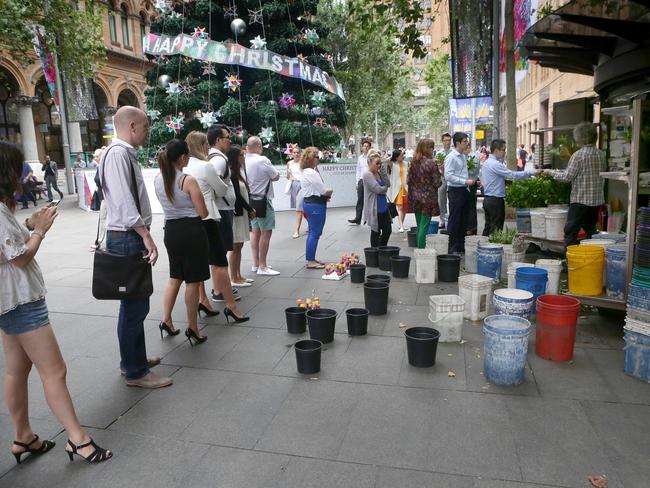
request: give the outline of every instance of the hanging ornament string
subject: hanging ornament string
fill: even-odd
[[[151,108],[147,110],[147,115],[151,118],[152,122],[159,117],[154,117],[156,113],[156,100],[159,83],[161,59],[159,57],[157,61],[156,75],[154,83],[154,87],[152,104]],[[148,135],[147,150],[147,159],[150,155],[152,131],[149,131]],[[166,17],[165,13],[162,13],[162,21],[161,32],[164,36],[165,28]],[[143,59],[143,67],[145,61]]]
[[[312,133],[311,122],[308,109],[306,112],[307,123],[311,144],[313,147],[314,145],[313,135]],[[289,3],[289,1],[285,0],[288,18],[290,25],[294,28],[291,30],[295,31],[296,27],[292,20]],[[304,101],[307,102],[306,92],[304,86],[303,81],[301,77],[300,82]],[[297,59],[299,56],[296,40],[294,37],[293,41],[295,54]]]
[[[211,79],[212,69],[208,69],[208,102],[207,111],[213,112],[211,101]],[[212,41],[212,0],[209,0],[209,9],[208,32],[208,39]]]
[[[277,143],[279,148],[281,147],[280,138],[280,134],[277,115],[277,106],[274,102],[272,105],[273,110],[273,114],[276,132]],[[266,34],[265,27],[263,10],[261,0],[258,0],[259,10],[258,12],[261,17],[261,21],[263,37],[266,41]],[[275,102],[275,99],[271,75],[271,71],[267,69],[268,78],[271,100]]]
[[[243,114],[241,90],[241,85],[237,90],[238,93],[239,105],[240,128],[242,139],[242,143],[244,143],[243,139],[244,137],[243,118]],[[237,7],[236,0],[234,0],[231,7],[235,17],[233,18],[237,18],[237,13],[236,15]],[[238,36],[238,29],[231,30],[235,37],[235,43],[239,45]],[[236,65],[237,77],[238,80],[241,80],[240,73],[240,69],[239,65]]]
[[[178,63],[177,82],[180,86],[181,82],[180,80],[181,74],[181,67],[184,61],[183,55],[178,55]],[[182,9],[181,28],[180,33],[182,34],[184,33],[185,13],[185,2],[182,2]],[[179,101],[180,93],[176,93],[175,98],[176,96],[175,109],[175,119],[178,120],[178,105]]]

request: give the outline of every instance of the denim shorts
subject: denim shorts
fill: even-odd
[[[6,335],[16,335],[32,331],[49,324],[48,309],[44,298],[39,300],[17,306],[16,308],[0,316],[0,328]]]

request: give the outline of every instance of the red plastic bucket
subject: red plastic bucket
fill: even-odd
[[[537,298],[536,345],[536,354],[542,358],[554,361],[568,361],[572,359],[576,332],[577,321],[580,309],[580,301],[575,298],[562,295],[543,295]]]

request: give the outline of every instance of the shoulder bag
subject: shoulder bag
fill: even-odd
[[[265,218],[267,213],[267,198],[271,184],[271,180],[269,180],[265,192],[263,196],[255,195],[250,194],[250,206],[255,210],[256,218]]]
[[[96,249],[94,255],[92,287],[92,295],[99,300],[142,300],[151,296],[153,292],[152,269],[151,265],[141,254],[126,256],[116,254],[100,249],[99,235],[100,225],[98,220],[97,234],[95,242]],[[131,188],[138,212],[141,212],[137,189],[135,173],[132,162],[129,161],[131,172]],[[107,169],[104,165],[102,176]]]

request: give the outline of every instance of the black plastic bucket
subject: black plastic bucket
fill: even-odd
[[[296,355],[297,367],[299,373],[304,374],[311,374],[318,373],[320,370],[322,344],[320,341],[311,339],[305,339],[295,343],[294,347]]]
[[[371,274],[373,275],[369,275],[366,277],[366,281],[377,281],[382,282],[388,284],[390,283],[391,278],[389,275],[381,274]]]
[[[408,360],[410,365],[417,367],[432,367],[435,363],[438,341],[441,333],[435,329],[427,327],[413,327],[405,330],[405,334],[407,347]]]
[[[389,287],[389,283],[378,281],[367,281],[364,285],[364,295],[365,307],[369,312],[370,315],[382,315],[387,313]]]
[[[412,228],[411,226],[409,230],[412,231],[417,231],[417,226],[413,226]]]
[[[379,252],[379,268],[383,271],[390,271],[391,267],[390,258],[393,256],[399,256],[400,248],[396,246],[381,246],[378,248]]]
[[[368,319],[369,313],[368,309],[356,308],[353,308],[346,310],[348,334],[352,336],[359,336],[367,334]]]
[[[379,267],[379,252],[378,248],[374,247],[364,248],[365,259],[367,267]]]
[[[307,311],[306,315],[310,338],[322,342],[323,344],[332,342],[334,339],[334,335],[337,312],[332,309],[324,309],[315,309]]]
[[[350,268],[350,278],[352,283],[363,283],[365,280],[365,274],[366,266],[363,264],[351,264],[349,270]]]
[[[443,282],[457,282],[459,277],[460,267],[460,256],[445,254],[437,256],[437,267],[438,281]]]
[[[408,278],[411,258],[407,256],[393,256],[390,258],[391,264],[391,269],[393,277],[398,278]]]
[[[303,334],[306,330],[306,309],[301,307],[289,307],[285,309],[286,321],[288,333],[295,334]]]
[[[417,231],[413,231],[409,230],[407,232],[408,246],[413,248],[417,247]]]

